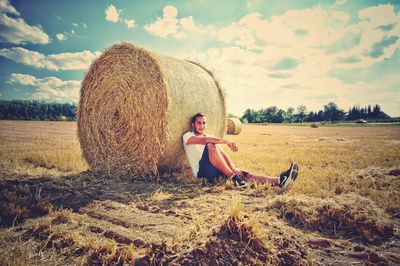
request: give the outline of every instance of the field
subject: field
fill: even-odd
[[[0,121],[0,265],[122,265],[126,264],[149,265],[269,265],[400,265],[400,127],[326,127],[314,128],[298,126],[246,125],[239,136],[225,136],[239,145],[239,153],[228,153],[240,168],[260,174],[275,176],[287,168],[292,160],[300,166],[300,174],[293,186],[286,190],[255,184],[241,191],[223,180],[215,186],[202,185],[201,180],[189,179],[178,173],[166,173],[146,178],[106,176],[90,172],[82,157],[76,133],[76,122],[36,122]]]

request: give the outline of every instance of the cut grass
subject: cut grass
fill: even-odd
[[[400,247],[398,234],[400,211],[398,204],[400,200],[400,127],[331,127],[313,128],[289,126],[265,126],[245,125],[240,135],[230,135],[225,137],[239,144],[240,153],[234,153],[225,149],[239,168],[258,174],[277,176],[294,161],[299,164],[300,172],[296,182],[286,191],[266,185],[255,184],[244,190],[237,190],[229,180],[214,187],[202,186],[199,179],[188,179],[185,174],[166,173],[144,180],[127,179],[88,172],[75,135],[76,123],[22,122],[0,121],[0,163],[3,182],[0,183],[0,206],[1,224],[4,228],[0,230],[0,264],[11,265],[118,264],[163,263],[192,264],[199,261],[215,264],[287,264],[310,265],[324,262],[328,264],[338,257],[345,264],[356,262],[362,264],[383,262],[395,264],[400,260],[390,249]],[[367,250],[358,257],[347,254],[356,244]]]
[[[353,194],[349,194],[344,196],[337,196],[333,198],[325,199],[317,199],[309,197],[299,196],[301,197],[283,196],[279,197],[272,202],[271,208],[277,210],[281,218],[285,219],[292,224],[310,230],[320,231],[325,234],[333,236],[339,236],[347,238],[355,238],[374,243],[379,243],[392,237],[394,233],[394,225],[390,218],[390,216],[376,206],[371,200]]]

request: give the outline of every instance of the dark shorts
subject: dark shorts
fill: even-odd
[[[218,170],[217,168],[212,165],[209,159],[209,154],[207,145],[206,145],[203,152],[202,157],[199,162],[199,170],[197,174],[197,177],[202,178],[206,178],[209,180],[213,179],[219,176],[223,176],[223,173]]]
[[[197,174],[197,177],[202,178],[206,178],[210,181],[215,178],[220,176],[224,176],[224,174],[218,169],[212,165],[209,159],[209,154],[207,145],[206,145],[203,152],[202,157],[199,162],[199,170]],[[242,171],[244,177],[248,176],[248,172],[244,171]]]

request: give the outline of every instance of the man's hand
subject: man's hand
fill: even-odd
[[[233,152],[237,152],[238,150],[238,149],[237,145],[233,142],[228,141],[227,144],[227,145]]]
[[[242,172],[241,169],[237,168],[236,168],[234,172],[236,175],[243,179],[244,177]]]

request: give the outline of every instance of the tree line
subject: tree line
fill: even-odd
[[[49,121],[64,120],[72,121],[76,120],[76,110],[77,108],[75,104],[63,103],[48,103],[48,102],[32,100],[33,101],[25,100],[0,100],[0,119],[5,120],[51,120]]]
[[[348,120],[369,119],[380,119],[391,118],[383,112],[378,104],[373,106],[369,105],[366,107],[354,106],[346,112],[338,107],[334,102],[330,102],[324,106],[323,110],[308,112],[306,107],[303,105],[298,106],[296,110],[292,107],[285,110],[272,106],[259,110],[247,109],[241,118],[242,122],[257,123],[281,123],[331,121],[332,122]],[[59,120],[64,120],[75,121],[77,107],[75,104],[63,103],[51,103],[33,100],[0,100],[0,119],[5,120],[48,120],[52,121]]]
[[[348,112],[346,112],[338,107],[336,103],[330,102],[324,106],[323,110],[308,112],[306,107],[303,105],[298,106],[296,110],[292,107],[289,107],[286,111],[275,106],[271,106],[260,110],[246,109],[241,119],[242,122],[257,123],[276,123],[311,122],[328,121],[332,122],[343,121],[349,121],[361,119],[380,119],[391,118],[387,114],[382,111],[380,105],[377,104],[372,107],[371,105],[362,108],[357,105],[350,108]]]

